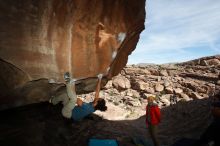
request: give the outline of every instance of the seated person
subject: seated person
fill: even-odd
[[[71,118],[76,121],[79,121],[83,119],[83,118],[96,111],[96,110],[105,111],[107,110],[106,103],[104,99],[100,98],[99,97],[100,88],[101,84],[102,74],[99,74],[98,77],[98,82],[96,86],[96,91],[94,101],[90,103],[86,103],[81,100],[82,99],[77,98],[75,90],[75,80],[71,79],[71,78],[68,72],[66,74],[65,72],[64,78],[66,82],[66,88],[67,92],[63,94],[61,94],[57,96],[52,97],[50,101],[53,105],[55,105],[62,101],[63,106],[62,111],[62,115],[66,118]]]

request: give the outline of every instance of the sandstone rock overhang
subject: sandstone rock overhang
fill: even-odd
[[[11,97],[15,90],[17,91],[37,80],[42,79],[47,79],[57,83],[63,83],[63,72],[70,71],[74,78],[81,79],[78,84],[77,91],[79,93],[89,92],[94,89],[96,81],[95,77],[100,73],[105,73],[105,78],[103,84],[109,79],[118,74],[126,64],[128,57],[135,48],[139,39],[140,33],[144,30],[145,12],[145,0],[67,0],[26,0],[22,1],[18,0],[9,0],[5,1],[0,1],[0,62],[0,73],[1,77],[0,82],[0,88],[2,92],[0,101],[6,101],[10,103],[15,97]],[[11,98],[5,99],[6,95]]]

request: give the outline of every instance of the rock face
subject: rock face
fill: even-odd
[[[97,1],[85,0],[73,0],[69,1],[63,0],[40,0],[36,1],[28,0],[23,1],[15,0],[9,0],[5,1],[0,1],[0,54],[1,64],[0,69],[7,68],[10,70],[1,71],[0,77],[5,77],[0,79],[0,90],[2,91],[6,88],[5,93],[9,96],[9,90],[13,92],[16,86],[22,87],[26,82],[44,78],[49,79],[55,82],[63,82],[62,76],[65,71],[70,71],[74,78],[82,79],[77,86],[77,93],[91,92],[95,86],[96,80],[90,78],[100,73],[104,73],[107,80],[118,74],[127,63],[128,55],[134,50],[139,39],[139,35],[144,28],[145,12],[145,0],[114,0],[101,0]],[[11,72],[9,77],[6,72]],[[109,67],[109,73],[107,71]],[[105,80],[103,84],[107,82]]]

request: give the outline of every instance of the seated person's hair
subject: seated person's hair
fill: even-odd
[[[100,98],[97,102],[97,105],[95,106],[95,110],[106,111],[107,110],[106,101],[105,100]]]

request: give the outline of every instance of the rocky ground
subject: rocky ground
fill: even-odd
[[[158,96],[157,100],[162,112],[162,121],[159,127],[159,137],[163,145],[170,145],[183,137],[197,139],[200,135],[208,126],[212,119],[210,112],[210,105],[213,93],[218,92],[220,83],[219,79],[220,65],[220,56],[213,56],[177,64],[153,65],[144,65],[144,64],[128,66],[123,69],[120,74],[107,83],[101,92],[100,96],[106,99],[108,107],[107,113],[97,112],[93,115],[78,123],[74,123],[70,121],[63,119],[60,113],[62,105],[52,106],[47,103],[36,104],[6,111],[1,112],[0,130],[5,132],[0,132],[0,145],[18,144],[23,145],[85,145],[90,137],[105,138],[114,138],[118,140],[121,145],[132,146],[132,138],[137,136],[149,139],[149,135],[145,123],[145,108],[147,104],[146,98],[151,95]],[[82,99],[88,102],[93,100],[94,93],[79,95]],[[178,103],[172,104],[169,99],[174,96],[174,92]]]
[[[163,108],[168,107],[173,104],[170,99],[174,96],[176,97],[178,103],[183,102],[189,102],[200,99],[208,99],[215,94],[219,90],[220,82],[218,75],[220,71],[220,56],[212,56],[178,64],[150,65],[134,65],[125,67],[118,76],[115,77],[107,83],[100,95],[107,100],[111,110],[101,115],[110,120],[133,119],[142,116],[145,112],[145,107],[147,103],[146,98],[152,95],[158,97],[157,101],[160,107]],[[94,96],[94,92],[89,94],[81,95],[81,97],[87,101],[92,101]],[[115,110],[119,112],[111,112]]]

